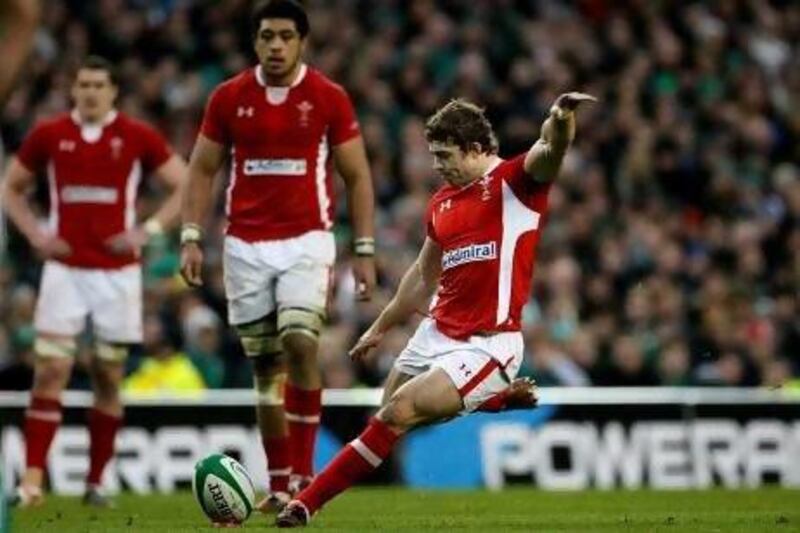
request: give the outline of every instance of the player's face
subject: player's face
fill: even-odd
[[[267,77],[273,82],[291,82],[295,72],[299,67],[301,56],[305,45],[305,41],[297,30],[295,22],[290,19],[273,18],[271,19],[263,19],[254,44],[257,55]]]
[[[477,165],[477,154],[470,151],[464,152],[461,148],[454,144],[437,142],[435,141],[429,144],[429,150],[434,158],[433,168],[444,180],[453,185],[464,185],[469,183],[480,175]]]
[[[112,82],[108,71],[99,69],[80,69],[72,86],[72,96],[79,114],[83,120],[90,122],[101,120],[113,107],[117,92],[117,88]]]

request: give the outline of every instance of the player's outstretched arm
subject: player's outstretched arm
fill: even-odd
[[[596,98],[588,94],[577,92],[570,92],[559,96],[550,110],[550,115],[542,125],[540,138],[533,145],[526,156],[524,163],[526,173],[538,181],[545,182],[553,181],[557,175],[565,154],[575,135],[575,111],[582,102],[597,102]]]
[[[203,260],[203,255],[201,246],[203,224],[207,217],[212,202],[213,182],[215,176],[223,164],[225,156],[225,147],[200,134],[197,140],[191,156],[188,168],[188,176],[182,206],[182,216],[183,228],[181,234],[181,273],[184,279],[189,285],[198,286],[202,284],[201,272]]]
[[[437,243],[431,239],[427,238],[416,260],[404,275],[394,296],[368,330],[364,333],[350,352],[350,356],[357,360],[366,357],[380,342],[386,332],[395,326],[405,322],[413,314],[427,309],[438,287],[438,281],[441,270],[441,249]]]
[[[355,258],[353,269],[356,285],[356,297],[361,300],[368,300],[376,282],[374,258],[375,245],[374,236],[374,192],[363,138],[359,136],[333,147],[333,157],[336,168],[346,185],[347,198],[354,235]]]
[[[71,251],[69,245],[62,239],[54,235],[44,232],[28,202],[28,193],[33,186],[35,175],[22,164],[17,157],[13,157],[7,168],[0,192],[3,207],[11,220],[25,237],[40,256],[44,259],[67,256]]]

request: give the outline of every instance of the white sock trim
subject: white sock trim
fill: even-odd
[[[358,438],[357,438],[350,442],[350,444],[356,452],[360,455],[371,465],[376,468],[382,463],[382,459],[377,455],[370,449]]]
[[[48,422],[53,422],[60,423],[62,420],[62,416],[61,412],[32,409],[29,409],[25,411],[27,417]]]
[[[319,424],[321,416],[317,415],[300,415],[286,412],[285,415],[287,421],[297,422],[311,424]]]

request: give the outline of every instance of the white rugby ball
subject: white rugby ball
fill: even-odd
[[[234,459],[223,454],[212,454],[196,463],[192,486],[194,494],[203,511],[212,522],[239,524],[245,521],[250,515],[254,507],[254,487],[249,475],[242,465]]]

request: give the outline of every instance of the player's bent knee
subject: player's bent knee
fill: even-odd
[[[75,340],[71,338],[65,338],[37,336],[34,345],[34,350],[37,356],[43,358],[60,359],[71,358],[75,356],[77,352],[77,344]]]
[[[377,417],[393,428],[404,430],[414,425],[418,417],[415,409],[413,400],[404,393],[396,394],[391,397],[386,405],[380,409]]]
[[[95,354],[100,361],[110,363],[124,363],[130,352],[130,345],[125,343],[116,343],[104,341],[97,341],[95,344]]]
[[[285,307],[280,310],[278,316],[278,329],[280,340],[287,351],[300,354],[315,351],[325,316],[323,311],[304,307]]]

